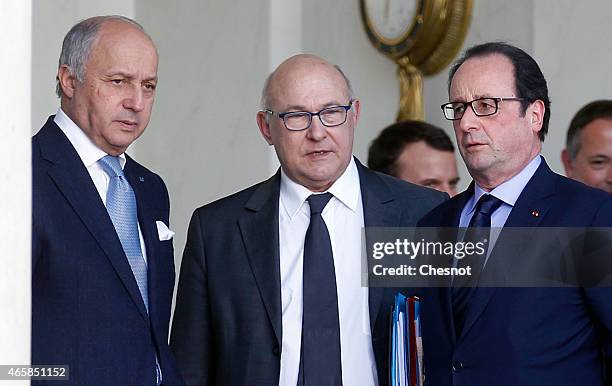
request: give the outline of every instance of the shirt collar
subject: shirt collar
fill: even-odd
[[[352,157],[349,164],[343,173],[332,185],[327,191],[331,194],[350,210],[356,213],[359,200],[360,189],[359,176],[357,168],[353,158]],[[281,182],[280,193],[282,206],[291,219],[294,217],[302,207],[306,200],[313,192],[289,178],[281,166]]]
[[[491,191],[489,193],[495,197],[501,200],[507,205],[514,206],[523,190],[538,168],[541,162],[541,157],[538,155],[532,160],[515,176],[499,185]],[[468,204],[467,209],[468,209],[467,213],[470,214],[474,211],[476,204],[483,195],[487,193],[487,192],[476,183],[475,184],[474,195]]]
[[[54,121],[59,127],[74,147],[86,168],[88,168],[97,163],[96,162],[108,154],[94,144],[88,136],[67,116],[60,107],[55,116]],[[119,157],[120,164],[123,170],[127,159],[124,152]]]

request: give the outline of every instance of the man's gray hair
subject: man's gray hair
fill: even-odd
[[[67,64],[70,73],[80,82],[84,82],[86,69],[86,64],[99,31],[101,27],[105,22],[116,21],[128,23],[134,26],[148,36],[141,25],[132,19],[118,15],[110,15],[106,16],[96,16],[81,21],[73,26],[66,35],[63,41],[59,62],[58,69]],[[56,93],[60,98],[62,95],[62,90],[58,79],[56,79]]]
[[[275,74],[276,70],[269,74],[264,83],[260,102],[260,106],[261,110],[270,109],[269,102],[270,102],[268,94],[269,94],[269,89],[271,81]],[[348,96],[349,100],[355,100],[355,94],[351,83],[349,79],[345,74],[343,70],[337,65],[332,65],[342,76],[345,81],[347,88]]]

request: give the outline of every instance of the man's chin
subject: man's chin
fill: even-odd
[[[493,163],[492,161],[488,159],[484,159],[483,157],[476,157],[478,158],[469,159],[465,161],[466,166],[469,171],[472,172],[482,173],[485,172],[491,168]]]
[[[108,153],[112,155],[119,155],[125,152],[133,142],[135,140],[131,140],[127,141],[115,141],[108,146],[107,149],[102,149],[104,150]]]
[[[142,131],[137,132],[133,131],[128,132],[121,132],[119,135],[113,136],[111,144],[114,147],[120,149],[126,149],[135,141],[137,140],[142,133]]]
[[[337,177],[328,173],[324,174],[308,175],[301,184],[310,190],[314,192],[321,192],[327,190],[337,179]]]

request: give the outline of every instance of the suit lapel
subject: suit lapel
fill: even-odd
[[[365,227],[396,227],[400,225],[401,215],[401,211],[394,204],[394,198],[388,186],[373,172],[365,167],[355,158],[359,174],[363,206]],[[369,304],[370,326],[373,333],[379,315],[384,296],[394,296],[385,288],[369,288]]]
[[[557,177],[548,166],[542,156],[540,165],[522,192],[517,201],[506,222],[505,227],[533,227],[538,226],[546,215],[551,206],[551,200],[547,199],[555,194],[555,188]]]
[[[552,201],[547,199],[554,194],[555,176],[546,163],[543,157],[540,165],[519,196],[508,218],[492,252],[488,264],[505,264],[510,262],[497,260],[510,257],[500,251],[513,251],[512,255],[520,255],[522,249],[526,247],[526,243],[523,243],[515,237],[509,237],[506,228],[529,227],[538,227],[548,211]],[[462,336],[466,335],[495,293],[496,287],[480,287],[475,290],[466,314],[466,318]],[[504,270],[494,270],[498,272]]]
[[[159,304],[157,299],[158,291],[154,290],[155,285],[158,281],[158,264],[160,263],[157,258],[156,249],[156,242],[158,235],[154,215],[155,211],[150,208],[150,203],[147,199],[147,181],[141,175],[136,175],[133,166],[134,161],[127,157],[127,161],[124,169],[124,173],[134,192],[136,198],[138,222],[142,233],[146,250],[147,272],[149,304],[149,313],[156,313],[155,304]],[[146,311],[142,302],[142,310]]]
[[[109,215],[88,173],[76,151],[51,117],[42,130],[40,139],[42,157],[54,164],[47,169],[49,175],[108,258],[132,299],[145,319],[148,318],[144,304],[123,249]],[[90,256],[83,256],[84,259]]]
[[[474,193],[474,182],[472,182],[467,189],[452,199],[448,201],[448,205],[443,209],[440,217],[440,223],[445,227],[458,227],[460,222],[461,213],[464,207],[467,203]]]
[[[246,212],[239,220],[239,226],[246,249],[250,265],[275,334],[278,345],[282,343],[282,325],[281,302],[279,235],[279,228],[278,211],[280,188],[280,169],[274,176],[261,184],[253,194],[245,206]]]

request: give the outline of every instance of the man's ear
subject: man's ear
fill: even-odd
[[[359,99],[356,99],[353,101],[352,108],[354,112],[354,126],[352,127],[356,127],[359,119],[360,115],[361,108]]]
[[[573,178],[573,164],[568,151],[567,149],[563,149],[561,153],[561,158],[565,171],[567,177],[569,178]]]
[[[67,64],[63,64],[58,70],[57,79],[63,95],[70,99],[73,97],[76,84],[77,80],[75,76],[71,72]]]
[[[531,128],[533,132],[539,133],[543,125],[543,121],[545,113],[545,107],[544,102],[540,100],[537,100],[531,104],[527,110],[528,117]]]
[[[257,114],[256,118],[257,124],[262,135],[266,141],[269,145],[273,145],[272,137],[271,135],[269,122],[267,120],[267,115],[268,114],[263,111],[259,111]]]

